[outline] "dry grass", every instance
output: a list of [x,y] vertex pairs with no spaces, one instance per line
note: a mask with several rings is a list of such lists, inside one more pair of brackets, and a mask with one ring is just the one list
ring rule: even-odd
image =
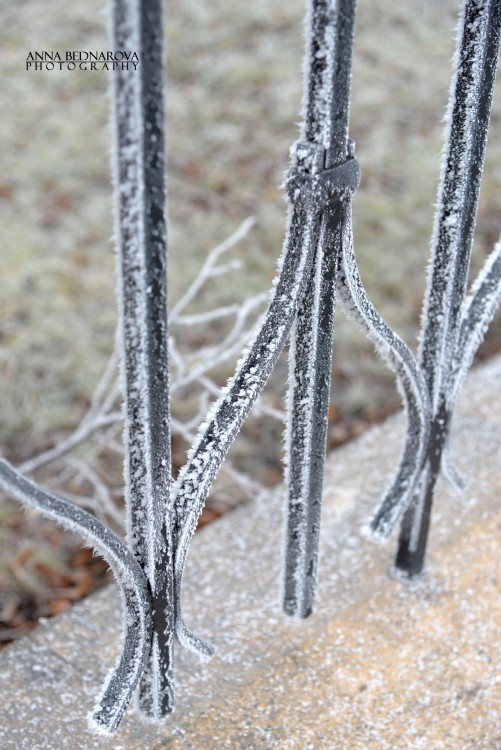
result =
[[[1,441],[10,454],[23,458],[51,439],[46,434],[71,425],[83,408],[113,341],[115,315],[105,72],[25,72],[23,61],[29,49],[106,49],[105,18],[95,0],[80,7],[59,3],[16,6],[2,11],[2,112],[2,176],[0,194],[2,233],[2,377],[0,387],[2,406]],[[257,226],[237,252],[246,265],[243,272],[206,290],[201,307],[232,302],[268,286],[282,242],[285,209],[279,187],[300,111],[303,3],[222,3],[191,0],[169,11],[168,26],[171,295],[174,302],[196,272],[205,254],[250,214],[257,216]],[[419,318],[441,143],[441,119],[446,101],[456,2],[398,4],[360,5],[354,75],[352,127],[364,178],[355,202],[355,234],[362,272],[375,303],[412,344]],[[373,365],[370,349],[339,316],[335,354],[340,382],[333,387],[333,399],[340,411],[360,411],[388,399],[385,371]],[[481,211],[477,254],[484,257],[499,232],[501,208],[501,145],[495,139],[501,107],[497,102]],[[366,370],[372,384],[367,394]]]
[[[0,444],[7,455],[18,462],[52,443],[80,419],[113,345],[115,324],[114,277],[106,74],[93,72],[25,72],[24,61],[28,50],[107,50],[102,0],[69,4],[60,0],[24,2],[0,8],[1,122],[0,221],[2,227],[0,321]],[[244,268],[207,287],[194,310],[234,302],[269,287],[282,242],[286,211],[279,186],[287,165],[289,145],[296,139],[300,108],[303,2],[187,0],[168,8],[168,74],[169,182],[171,297],[174,303],[198,270],[209,249],[231,233],[247,215],[256,216],[256,226],[233,255],[243,261]],[[419,321],[437,181],[443,114],[447,98],[457,2],[450,0],[399,3],[383,0],[375,3],[360,3],[355,54],[352,129],[364,177],[354,205],[355,237],[362,274],[372,298],[386,318],[414,346]],[[373,357],[372,348],[339,314],[335,342],[331,444],[336,444],[363,422],[380,416],[399,405],[391,374]],[[481,198],[476,258],[483,259],[501,231],[501,97],[496,97],[487,167]],[[233,450],[236,462],[265,481],[276,481],[281,429],[265,425],[247,431]],[[287,373],[283,357],[269,388],[269,401],[279,406]],[[183,344],[194,347],[222,333],[217,327],[192,332]],[[499,344],[501,325],[498,317],[490,335],[493,349]],[[221,382],[230,373],[226,370],[215,373]]]
[[[2,96],[0,214],[2,226],[1,369],[0,396],[2,404],[1,443],[10,455],[22,459],[53,440],[52,434],[73,424],[83,409],[113,342],[115,314],[105,72],[25,72],[24,59],[28,49],[106,49],[106,19],[97,0],[75,6],[57,2],[18,5],[2,10]],[[227,2],[189,1],[171,9],[168,15],[168,86],[171,298],[175,301],[199,267],[206,253],[250,214],[257,216],[257,226],[236,253],[246,264],[243,271],[206,289],[200,307],[232,302],[268,286],[282,242],[285,206],[279,189],[300,111],[303,3]],[[441,143],[441,119],[446,102],[456,2],[396,4],[385,0],[376,5],[360,3],[355,58],[352,127],[364,178],[355,202],[355,234],[362,273],[372,297],[387,319],[413,344],[419,318]],[[357,413],[395,403],[391,376],[373,359],[371,349],[340,316],[337,329],[333,399],[339,413]],[[483,258],[501,229],[501,144],[497,138],[501,105],[496,103],[476,252]],[[195,332],[193,345],[199,345],[200,332]],[[276,381],[284,379],[283,366]]]

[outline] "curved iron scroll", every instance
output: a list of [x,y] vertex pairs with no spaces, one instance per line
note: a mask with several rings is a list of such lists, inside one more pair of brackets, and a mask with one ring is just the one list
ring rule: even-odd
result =
[[90,720],[91,727],[99,733],[111,735],[115,732],[142,676],[147,660],[152,629],[152,615],[151,600],[145,576],[141,568],[125,544],[114,534],[92,515],[35,484],[16,471],[5,459],[0,458],[0,489],[26,506],[37,510],[47,517],[55,520],[68,530],[81,534],[107,561],[114,572],[121,589],[124,614],[124,632],[120,658],[107,679]]

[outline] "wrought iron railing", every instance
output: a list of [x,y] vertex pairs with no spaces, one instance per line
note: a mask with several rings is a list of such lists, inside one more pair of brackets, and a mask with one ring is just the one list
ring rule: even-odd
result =
[[385,538],[402,521],[396,566],[411,577],[422,571],[435,481],[441,470],[456,484],[462,483],[450,462],[448,447],[451,419],[458,395],[477,348],[501,298],[501,244],[497,245],[467,297],[466,288],[501,30],[501,0],[466,0],[460,19],[445,146],[419,357],[386,325],[363,289],[353,249],[351,198],[361,179],[348,129],[355,0],[310,0],[304,103],[304,120],[285,185],[289,221],[277,279],[264,321],[245,352],[230,383],[209,412],[176,483],[171,481],[166,250],[162,3],[158,0],[113,0],[112,48],[139,53],[138,72],[117,69],[113,74],[114,170],[118,246],[121,361],[125,409],[127,544],[92,515],[36,485],[0,458],[0,487],[7,494],[83,535],[109,562],[123,591],[124,633],[121,655],[104,687],[90,722],[97,732],[113,734],[136,691],[141,711],[157,721],[174,709],[173,638],[207,658],[213,648],[187,629],[181,611],[182,578],[189,545],[207,494],[230,445],[267,380],[290,334],[290,379],[286,441],[288,506],[284,612],[306,618],[314,609],[335,303],[337,297],[350,317],[371,337],[398,377],[407,414],[407,433],[400,466],[372,522],[372,531]]

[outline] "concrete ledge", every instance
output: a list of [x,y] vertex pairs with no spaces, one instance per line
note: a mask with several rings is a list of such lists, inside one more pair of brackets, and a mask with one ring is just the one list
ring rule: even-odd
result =
[[501,703],[499,637],[501,633],[498,536],[500,527],[501,357],[471,374],[454,424],[453,451],[459,469],[469,480],[468,490],[459,497],[441,481],[437,493],[426,577],[411,587],[388,576],[396,545],[377,546],[360,533],[398,461],[403,420],[395,417],[329,457],[326,480],[318,611],[304,623],[290,623],[279,612],[283,528],[281,492],[266,503],[244,508],[197,534],[190,554],[185,591],[185,611],[189,624],[214,642],[218,652],[210,664],[200,664],[194,655],[178,653],[178,710],[161,728],[144,723],[130,709],[117,736],[109,742],[88,734],[86,722],[97,689],[116,656],[120,611],[114,588],[101,592],[0,653],[0,747],[4,750],[66,750],[102,748],[149,750],[267,750],[271,748],[309,750],[389,748],[464,749],[501,747],[500,709]]

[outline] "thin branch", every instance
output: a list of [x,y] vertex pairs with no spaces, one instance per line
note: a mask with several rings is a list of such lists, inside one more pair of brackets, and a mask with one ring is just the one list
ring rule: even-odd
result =
[[175,304],[170,312],[170,324],[173,325],[177,323],[177,318],[181,313],[195,298],[206,281],[218,272],[214,273],[214,268],[217,261],[223,254],[233,247],[245,237],[255,223],[254,217],[247,217],[234,233],[217,246],[210,251],[206,260],[201,270],[194,281],[183,295],[179,301]]
[[97,413],[91,420],[87,414],[84,419],[74,432],[65,439],[52,448],[37,455],[21,464],[19,468],[22,473],[26,474],[30,474],[41,467],[61,458],[68,453],[87,440],[98,430],[113,424],[122,419],[122,415],[115,413],[108,414],[102,413]]
[[176,635],[184,645],[206,656],[211,656],[212,648],[187,629],[181,616],[181,596],[182,578],[189,545],[211,484],[233,440],[256,398],[264,386],[275,364],[288,336],[312,261],[312,235],[316,230],[316,221],[301,209],[290,210],[288,230],[284,247],[284,253],[279,264],[280,273],[267,314],[251,345],[239,364],[235,375],[212,410],[204,424],[175,485],[176,521],[176,535],[177,545],[175,565],[176,605]]

